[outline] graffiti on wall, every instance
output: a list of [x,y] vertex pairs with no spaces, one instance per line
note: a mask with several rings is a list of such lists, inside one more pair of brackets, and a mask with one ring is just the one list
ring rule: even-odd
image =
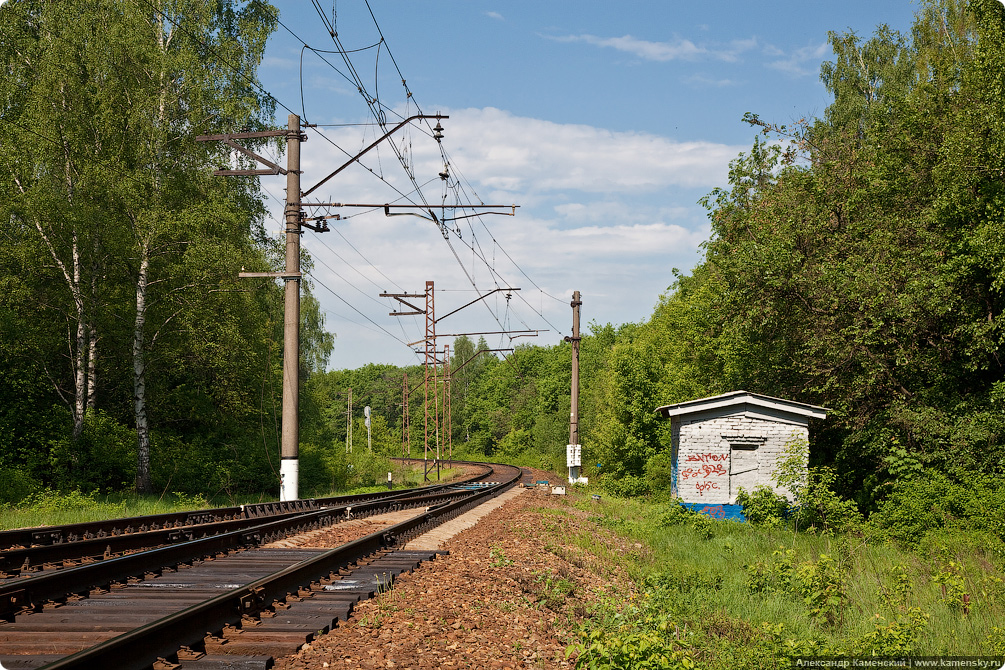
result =
[[703,497],[708,493],[715,491],[723,491],[728,492],[729,488],[728,478],[729,474],[728,465],[729,453],[717,453],[708,452],[687,455],[679,473],[682,490],[693,486],[698,496]]
[[745,521],[741,505],[729,504],[725,504],[707,505],[703,503],[683,503],[683,506],[696,512],[718,519],[727,519],[741,521]]

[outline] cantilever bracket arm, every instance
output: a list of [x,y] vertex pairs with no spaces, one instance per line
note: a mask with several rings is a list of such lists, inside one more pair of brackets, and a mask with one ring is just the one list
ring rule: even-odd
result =
[[475,303],[480,301],[497,292],[504,291],[519,291],[519,288],[498,288],[484,294],[464,305],[446,314],[435,319],[434,323],[437,323],[443,319]]
[[397,294],[381,293],[378,297],[389,297],[394,299],[416,311],[410,312],[393,312],[389,313],[389,316],[401,316],[425,314],[425,310],[414,305],[403,299],[406,298],[422,298],[426,296],[423,294]]
[[447,119],[449,116],[438,114],[434,115],[418,114],[407,118],[376,140],[334,171],[325,177],[315,185],[302,193],[301,198],[305,197],[314,191],[343,170],[359,160],[363,156],[392,134],[411,122],[418,119]]
[[406,216],[414,216],[426,220],[432,221],[435,223],[439,223],[435,215],[430,208],[428,211],[431,216],[429,217],[419,214],[411,212],[397,213],[391,213],[390,210],[391,205],[385,203],[384,207],[385,217]]

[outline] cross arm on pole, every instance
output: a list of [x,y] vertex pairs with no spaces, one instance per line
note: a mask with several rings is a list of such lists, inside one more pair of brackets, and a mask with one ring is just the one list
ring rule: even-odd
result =
[[[511,335],[510,339],[523,336],[535,336],[539,333],[548,331],[534,330],[523,330],[519,331],[490,331],[467,333],[437,334],[436,337],[456,337],[472,335],[487,335],[498,334]],[[406,343],[406,346],[412,346],[428,341],[425,337],[424,339],[413,342]]]
[[381,293],[378,297],[388,297],[393,298],[405,305],[416,311],[410,312],[392,312],[388,314],[391,316],[397,316],[418,315],[425,314],[425,310],[414,305],[403,299],[406,298],[424,298],[425,294],[397,294]]
[[[275,163],[240,145],[232,140],[239,139],[250,139],[272,137],[285,137],[289,135],[290,130],[276,130],[270,131],[200,135],[196,137],[196,141],[220,141],[240,152],[269,167],[269,170],[216,170],[212,173],[217,176],[246,176],[287,174],[288,171]],[[305,136],[301,135],[299,139],[304,140]]]
[[437,120],[449,118],[449,116],[438,114],[434,115],[419,114],[408,117],[347,161],[312,187],[302,193],[302,197],[305,197],[342,171],[354,163],[388,137],[411,122],[418,119],[437,119]]
[[438,317],[435,321],[437,323],[443,319],[475,303],[484,299],[490,295],[502,291],[516,291],[521,290],[518,288],[498,288],[484,294],[464,305],[442,316]]

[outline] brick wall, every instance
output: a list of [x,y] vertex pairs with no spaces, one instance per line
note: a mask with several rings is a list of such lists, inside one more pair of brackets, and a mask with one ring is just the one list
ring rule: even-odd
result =
[[808,423],[797,421],[773,421],[750,416],[742,411],[734,413],[717,416],[684,417],[674,423],[672,435],[677,471],[677,493],[682,502],[709,504],[735,504],[738,490],[741,486],[749,492],[757,485],[766,485],[789,497],[789,491],[774,486],[773,473],[777,462],[786,445],[795,439],[808,440]]

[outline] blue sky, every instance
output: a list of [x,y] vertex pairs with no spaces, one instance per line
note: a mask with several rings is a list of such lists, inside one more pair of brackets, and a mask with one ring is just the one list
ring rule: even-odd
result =
[[[515,217],[494,215],[452,222],[447,241],[432,221],[415,217],[385,217],[383,209],[341,208],[329,234],[304,233],[303,243],[315,259],[314,288],[336,342],[330,368],[354,368],[369,362],[408,365],[421,361],[407,344],[421,339],[424,326],[416,317],[391,317],[392,301],[378,298],[380,292],[421,293],[428,279],[436,283],[436,313],[444,314],[499,286],[520,287],[507,301],[503,291],[438,323],[437,333],[543,330],[534,340],[486,334],[489,345],[501,348],[528,342],[552,345],[571,331],[570,293],[582,291],[584,324],[638,322],[647,319],[672,280],[672,267],[688,271],[700,260],[700,245],[709,235],[707,216],[697,200],[717,186],[726,187],[729,161],[750,147],[756,132],[740,120],[746,111],[781,124],[822,114],[830,101],[818,77],[821,62],[830,58],[826,32],[852,30],[866,37],[881,23],[908,32],[916,2],[634,2],[431,0],[426,2],[318,0],[329,24],[333,25],[371,104],[359,92],[341,55],[303,51],[302,40],[318,51],[337,49],[324,21],[310,2],[277,2],[283,24],[270,40],[260,74],[264,86],[284,105],[315,125],[301,151],[305,191],[380,135],[369,107],[382,108],[390,125],[415,112],[446,114],[442,154],[426,126],[416,125],[392,135],[398,156],[387,142],[314,192],[310,199],[346,203],[475,203],[520,205]],[[266,228],[277,232],[284,180],[264,177],[274,216]],[[277,121],[284,125],[288,109],[279,108]]]

